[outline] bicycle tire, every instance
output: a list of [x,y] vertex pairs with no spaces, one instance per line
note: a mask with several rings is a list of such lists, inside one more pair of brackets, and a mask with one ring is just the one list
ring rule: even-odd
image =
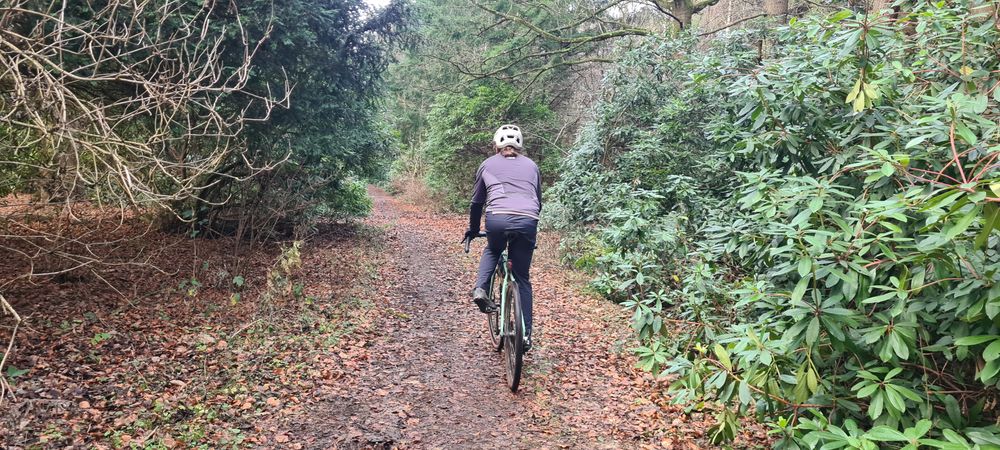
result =
[[503,351],[506,364],[508,386],[512,392],[517,392],[522,374],[524,346],[523,335],[524,330],[522,326],[523,320],[519,295],[516,281],[512,279],[508,286],[508,294],[509,304],[505,314],[505,341]]
[[503,346],[504,342],[500,334],[500,308],[502,300],[502,293],[501,291],[505,274],[502,266],[498,264],[495,270],[490,286],[490,298],[497,307],[495,311],[488,313],[486,318],[489,332],[491,338],[493,351],[500,352]]

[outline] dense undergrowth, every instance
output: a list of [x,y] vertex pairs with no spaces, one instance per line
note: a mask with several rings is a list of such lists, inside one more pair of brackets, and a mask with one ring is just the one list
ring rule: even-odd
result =
[[1000,379],[1000,174],[998,170],[998,27],[992,14],[972,14],[967,2],[920,4],[902,15],[865,16],[844,12],[823,18],[794,21],[768,35],[746,32],[700,44],[693,39],[651,43],[629,52],[606,78],[604,99],[593,122],[563,162],[560,181],[548,192],[547,219],[568,233],[564,246],[569,262],[595,272],[594,287],[632,309],[641,367],[658,374],[673,374],[675,399],[692,409],[717,408],[718,420],[711,439],[721,445],[733,439],[741,416],[754,415],[772,426],[777,448],[1000,448],[996,406]]
[[427,117],[429,127],[426,139],[416,150],[428,166],[421,175],[434,197],[446,207],[459,210],[468,206],[469,186],[474,185],[476,169],[483,160],[492,154],[491,144],[494,130],[491,124],[517,121],[533,131],[527,138],[530,146],[525,152],[544,167],[551,168],[552,164],[544,164],[553,152],[553,147],[545,142],[547,122],[551,121],[552,113],[544,103],[523,98],[510,84],[472,86],[469,93],[451,93],[438,95]]

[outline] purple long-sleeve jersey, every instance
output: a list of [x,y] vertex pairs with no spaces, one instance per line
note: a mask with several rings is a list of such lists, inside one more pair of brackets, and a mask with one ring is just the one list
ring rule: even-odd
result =
[[483,161],[478,170],[471,203],[485,204],[486,213],[522,215],[538,219],[541,209],[541,178],[539,169],[535,162],[525,156],[504,157],[499,153]]

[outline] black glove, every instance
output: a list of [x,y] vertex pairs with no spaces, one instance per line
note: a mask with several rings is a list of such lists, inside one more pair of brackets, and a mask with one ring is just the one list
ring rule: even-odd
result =
[[479,236],[479,230],[473,230],[469,229],[468,231],[467,229],[464,235],[465,240],[469,240],[470,241],[475,238]]

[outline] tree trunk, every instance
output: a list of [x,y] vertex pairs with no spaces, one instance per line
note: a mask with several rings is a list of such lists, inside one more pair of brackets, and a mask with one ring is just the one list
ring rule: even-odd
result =
[[890,3],[890,0],[871,0],[868,6],[868,10],[872,12],[878,12],[883,10],[887,8]]
[[[654,0],[656,5],[659,10],[670,15],[678,21],[681,29],[689,28],[692,24],[694,14],[698,13],[706,8],[719,2],[719,0]],[[782,0],[785,2],[787,11],[787,0]]]
[[788,0],[765,0],[764,5],[764,11],[766,15],[773,17],[782,17],[787,15],[789,3]]
[[690,27],[694,12],[693,6],[689,0],[673,0],[671,9],[671,13],[681,22],[681,28],[685,29]]

